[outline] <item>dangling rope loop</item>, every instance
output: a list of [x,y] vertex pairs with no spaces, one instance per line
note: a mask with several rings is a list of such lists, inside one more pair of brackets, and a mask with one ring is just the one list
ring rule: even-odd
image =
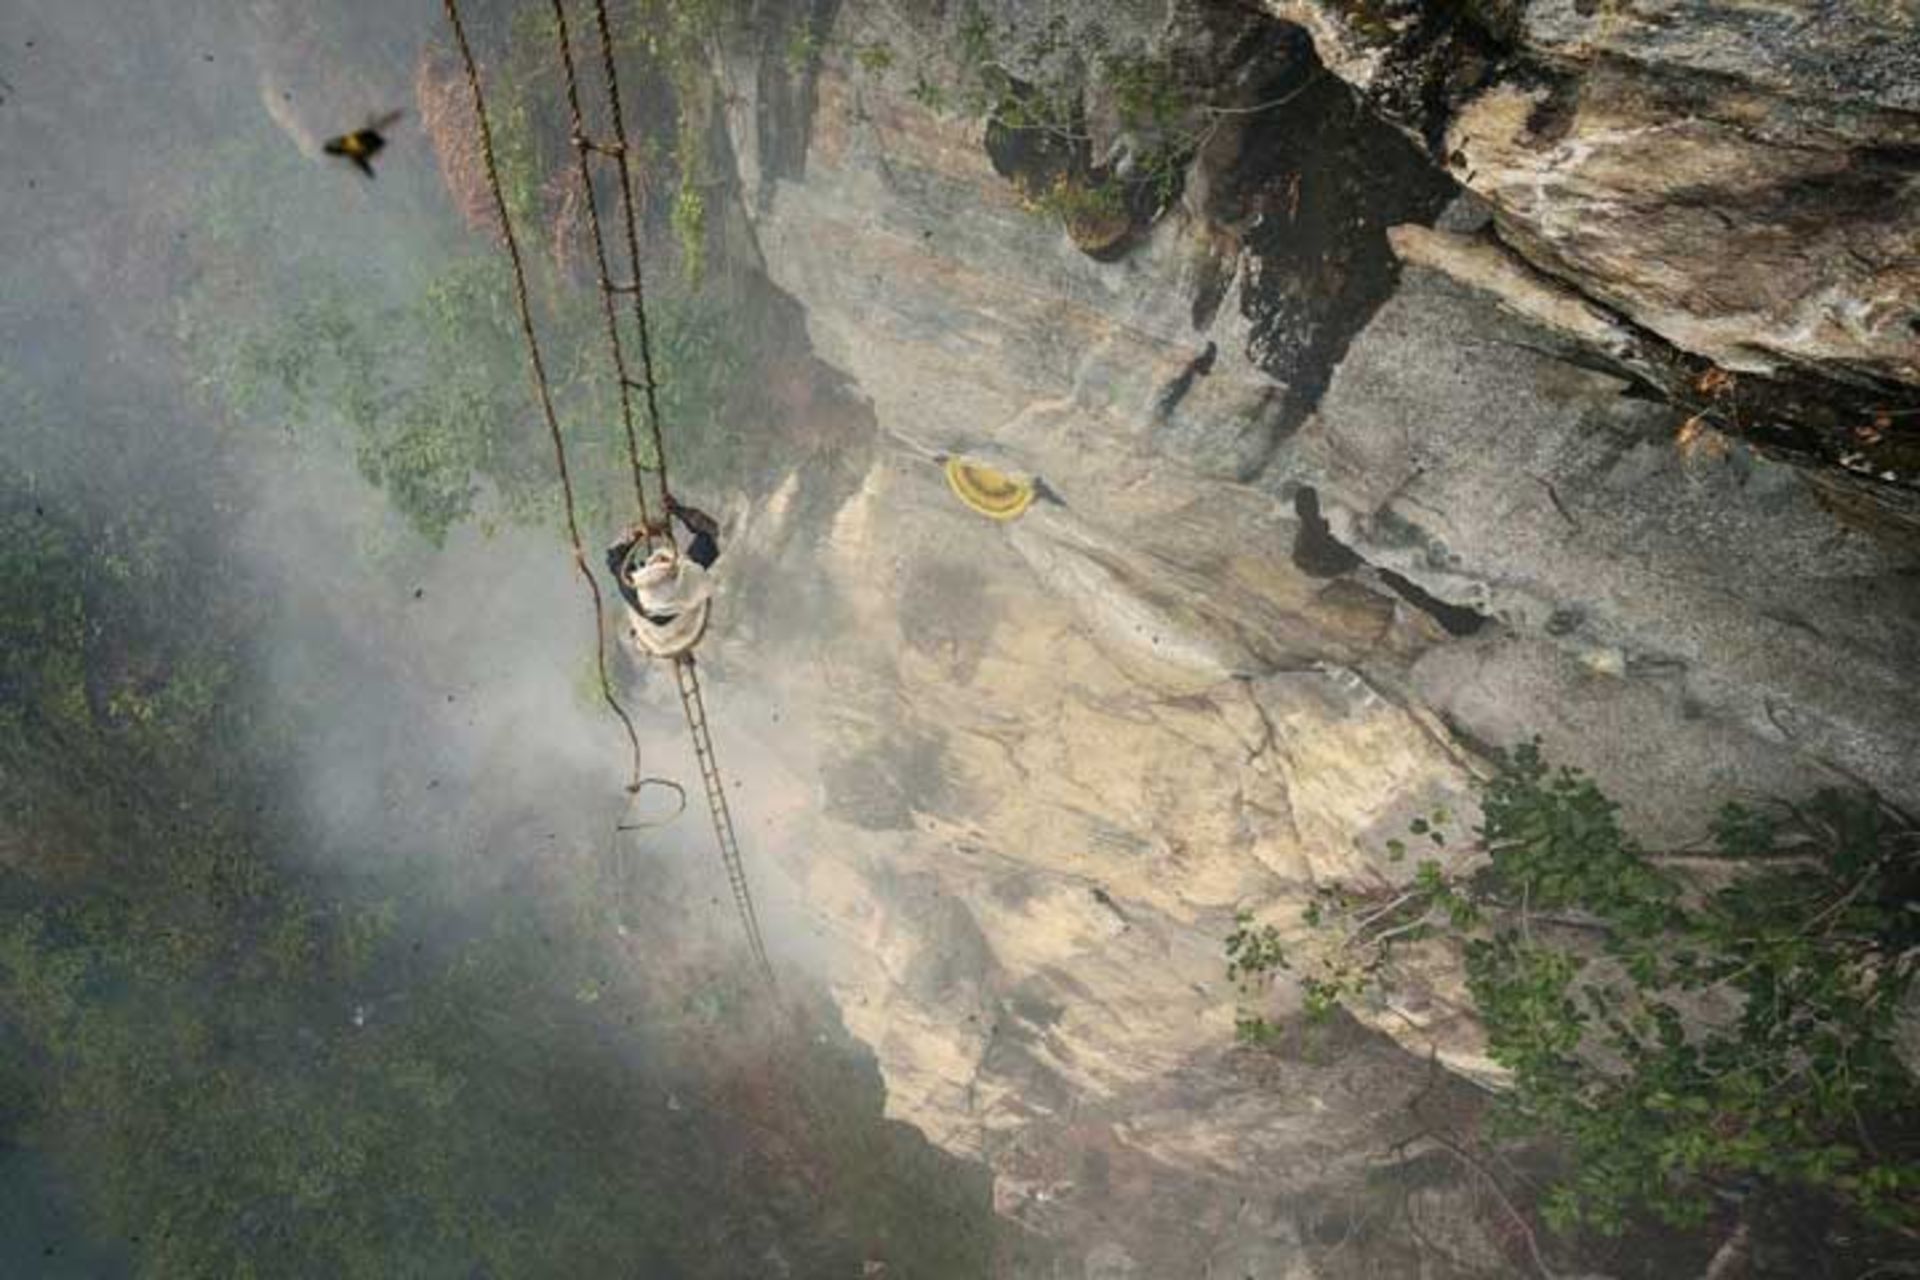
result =
[[639,740],[632,719],[613,691],[607,663],[605,608],[598,582],[588,564],[578,521],[572,481],[564,445],[531,312],[525,269],[498,172],[493,136],[480,83],[477,65],[455,0],[443,2],[462,60],[481,138],[484,165],[512,270],[518,317],[529,357],[531,376],[553,450],[564,501],[565,520],[575,567],[588,589],[594,617],[596,669],[602,699],[623,725],[631,750],[631,775],[628,790],[637,795],[648,781],[678,786],[667,779],[649,779],[644,775]]
[[631,791],[628,808],[638,811],[647,787],[654,787],[671,792],[675,798],[672,812],[662,817],[617,823],[615,829],[620,832],[629,832],[660,829],[672,825],[688,809],[687,789],[676,781],[663,778],[651,777],[643,779],[641,788]]
[[[650,548],[656,538],[672,538],[667,519],[674,508],[658,399],[658,382],[645,301],[638,219],[609,17],[605,0],[593,0],[614,141],[595,140],[586,130],[563,0],[552,0],[557,44],[565,79],[576,164],[584,196],[640,523]],[[680,798],[674,817],[685,809],[685,790],[671,780],[642,777],[638,737],[630,718],[613,693],[606,664],[604,607],[599,588],[586,563],[565,451],[531,315],[524,268],[499,176],[477,68],[458,10],[458,0],[442,0],[464,62],[480,131],[486,171],[513,270],[518,308],[537,393],[553,448],[566,506],[567,525],[576,566],[589,586],[595,616],[598,672],[604,699],[623,722],[633,750],[633,781],[628,789],[637,797],[647,784],[671,788]],[[712,739],[694,658],[685,652],[673,659],[679,694],[703,782],[718,847],[744,933],[759,972],[770,990],[777,984],[759,924]],[[612,278],[588,155],[604,155],[618,166],[629,271],[627,283]],[[642,392],[648,413],[662,516],[656,521],[650,512],[632,404],[632,392]],[[619,293],[630,297],[641,362],[640,379],[629,374],[613,301]],[[662,825],[668,820],[616,825],[616,832]]]

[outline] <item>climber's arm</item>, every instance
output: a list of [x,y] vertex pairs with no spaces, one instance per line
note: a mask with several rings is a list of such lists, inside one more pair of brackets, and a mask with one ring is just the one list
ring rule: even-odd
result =
[[710,568],[719,556],[718,536],[720,527],[715,519],[699,509],[669,498],[669,510],[693,536],[686,552],[688,558],[703,568]]
[[618,540],[607,549],[606,558],[608,570],[622,599],[637,612],[640,608],[638,597],[624,571],[634,546],[644,535],[644,527],[636,525],[630,527]]

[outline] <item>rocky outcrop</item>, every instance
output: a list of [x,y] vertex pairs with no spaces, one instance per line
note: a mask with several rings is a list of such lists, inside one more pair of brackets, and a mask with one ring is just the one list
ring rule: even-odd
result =
[[[1457,180],[1488,203],[1498,237],[1537,267],[1685,354],[1754,377],[1745,408],[1724,415],[1733,428],[1764,427],[1768,418],[1804,420],[1802,449],[1878,482],[1913,487],[1920,461],[1904,412],[1920,400],[1920,108],[1914,71],[1920,56],[1920,16],[1911,5],[1759,5],[1722,0],[1639,0],[1609,5],[1550,0],[1474,7],[1269,0],[1275,14],[1306,24],[1332,68],[1432,149]],[[1826,378],[1834,415],[1774,401],[1767,379]]]
[[1760,373],[1812,365],[1892,383],[1920,384],[1920,213],[1920,117],[1848,108],[1823,111],[1743,87],[1666,82],[1650,72],[1608,63],[1586,70],[1572,87],[1499,85],[1464,104],[1448,128],[1447,147],[1462,181],[1492,204],[1501,236],[1536,262],[1675,344],[1733,370]]
[[1537,0],[1520,6],[1519,20],[1526,44],[1552,56],[1575,61],[1614,57],[1673,74],[1738,80],[1801,101],[1920,111],[1920,10],[1902,0],[1848,4],[1816,3],[1753,3],[1749,0],[1633,0],[1629,3],[1587,3],[1582,0]]
[[[1489,44],[1472,73],[1421,93],[1489,166],[1485,200],[1440,213],[1451,188],[1283,28],[1234,74],[1278,106],[1216,121],[1173,204],[1116,261],[1095,261],[993,165],[981,125],[920,90],[951,58],[951,30],[905,27],[891,5],[848,2],[834,20],[837,49],[889,48],[888,61],[833,54],[796,80],[741,50],[722,69],[754,248],[865,409],[749,519],[735,551],[765,585],[803,574],[809,594],[737,587],[714,641],[722,668],[748,635],[797,757],[813,747],[821,802],[777,815],[796,836],[786,867],[817,927],[850,1028],[876,1049],[893,1114],[996,1168],[1004,1210],[1050,1231],[1085,1218],[1089,1178],[1231,1179],[1303,1200],[1350,1191],[1426,1083],[1421,1056],[1490,1075],[1450,970],[1369,1018],[1420,1056],[1368,1039],[1352,1060],[1372,1108],[1329,1094],[1353,1083],[1234,1050],[1235,991],[1224,981],[1220,941],[1240,910],[1294,931],[1314,885],[1394,883],[1384,842],[1437,803],[1470,815],[1476,744],[1542,734],[1551,755],[1596,772],[1650,839],[1689,834],[1725,798],[1858,779],[1914,803],[1920,611],[1908,556],[1837,521],[1796,471],[1725,437],[1685,453],[1672,440],[1685,415],[1634,390],[1620,364],[1694,341],[1715,358],[1824,363],[1862,377],[1907,377],[1880,310],[1712,306],[1689,293],[1695,265],[1665,261],[1682,221],[1673,191],[1637,222],[1604,205],[1667,171],[1633,150],[1632,95],[1595,85],[1567,109],[1506,84]],[[954,502],[933,459],[968,451],[1044,480],[1048,495],[1017,523],[990,523]],[[1355,27],[1346,6],[1296,6],[1331,67],[1370,92],[1397,74],[1394,20]],[[1815,250],[1861,258],[1841,286],[1864,298],[1909,269],[1880,237],[1902,214],[1888,208],[1873,230],[1845,218]],[[1222,1256],[1319,1258],[1299,1220],[1269,1214],[1223,1225]],[[1109,1225],[1118,1274],[1178,1275]],[[1557,222],[1559,201],[1592,198],[1604,234]],[[1740,230],[1760,237],[1771,215],[1749,203]],[[829,642],[780,637],[813,616]],[[1711,84],[1723,105],[1764,89]]]
[[[1545,354],[1540,329],[1505,318],[1443,277],[1416,270],[1353,346],[1314,418],[1276,462],[1269,484],[1314,484],[1334,535],[1373,565],[1403,573],[1435,596],[1479,608],[1503,625],[1420,661],[1414,679],[1426,700],[1486,741],[1510,741],[1536,728],[1630,794],[1669,794],[1666,814],[1641,801],[1638,817],[1676,837],[1703,816],[1690,805],[1676,805],[1654,762],[1690,739],[1699,745],[1686,768],[1763,792],[1795,791],[1795,778],[1859,779],[1910,802],[1915,793],[1914,654],[1920,652],[1920,601],[1902,558],[1831,518],[1794,470],[1726,442],[1689,453],[1672,444],[1673,411],[1623,394],[1624,382]],[[1459,650],[1518,653],[1515,645],[1548,647],[1573,679],[1505,681],[1482,715],[1465,714]],[[1596,685],[1622,706],[1657,688],[1672,712],[1636,731],[1628,717],[1600,736],[1553,733],[1572,707],[1590,701]]]

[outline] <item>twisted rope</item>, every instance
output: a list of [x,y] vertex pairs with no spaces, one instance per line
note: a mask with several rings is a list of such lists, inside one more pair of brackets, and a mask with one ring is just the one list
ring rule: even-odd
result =
[[[458,0],[442,0],[462,59],[479,129],[486,173],[512,269],[518,317],[529,356],[532,380],[552,447],[564,499],[566,524],[575,568],[588,588],[594,618],[596,668],[602,698],[622,724],[631,748],[632,768],[628,790],[637,793],[648,780],[643,776],[640,744],[634,722],[613,691],[607,664],[605,607],[597,581],[588,565],[578,521],[571,473],[532,316],[524,264],[499,175],[493,136],[475,58],[459,13]],[[668,779],[652,780],[679,791],[684,799],[684,791]]]
[[650,330],[644,299],[644,287],[632,169],[629,160],[612,34],[605,0],[594,0],[596,22],[601,46],[603,75],[606,81],[610,108],[610,120],[617,143],[612,155],[620,176],[622,211],[632,283],[631,298],[642,360],[643,386],[649,414],[663,504],[671,501],[666,451],[662,434],[662,420],[657,401],[657,385]]
[[[597,143],[587,136],[563,0],[552,0],[558,47],[565,78],[576,161],[585,195],[609,345],[617,380],[636,502],[649,545],[656,535],[647,500],[630,392],[641,389],[647,406],[664,518],[672,506],[650,329],[646,312],[638,225],[611,30],[605,0],[593,0],[615,141]],[[604,601],[585,558],[568,462],[532,317],[524,266],[503,192],[476,62],[458,11],[458,0],[442,0],[463,61],[479,127],[488,183],[499,217],[513,272],[517,307],[537,395],[553,448],[564,497],[568,532],[576,567],[588,586],[595,618],[597,669],[603,698],[625,727],[633,752],[633,793],[650,781],[676,791],[683,810],[686,791],[671,780],[643,778],[639,742],[633,722],[612,691],[606,660]],[[758,921],[712,739],[697,671],[690,654],[674,659],[677,686],[704,785],[717,844],[744,933],[757,968],[770,990],[775,987],[775,975]],[[610,276],[604,236],[587,157],[595,152],[613,158],[620,172],[623,220],[631,272],[631,285],[617,285]],[[630,294],[644,377],[637,384],[629,375],[613,300],[618,291]]]
[[[632,401],[633,383],[628,371],[614,303],[615,287],[611,279],[596,193],[588,161],[590,152],[600,148],[587,137],[567,21],[562,0],[553,0],[557,46],[564,74],[578,177],[583,190],[611,358],[617,375],[617,389],[635,499],[643,528],[652,529],[642,472]],[[660,459],[658,434],[655,435],[656,463]],[[650,352],[648,356],[648,382],[651,386]],[[643,323],[640,331],[644,343],[646,331]],[[647,538],[650,547],[653,541],[650,531]],[[649,401],[649,411],[657,416]]]

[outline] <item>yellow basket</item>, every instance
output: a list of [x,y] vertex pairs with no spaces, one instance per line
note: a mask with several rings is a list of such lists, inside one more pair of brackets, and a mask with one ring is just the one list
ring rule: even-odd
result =
[[954,457],[945,461],[944,472],[950,488],[963,503],[976,512],[994,520],[1010,521],[1024,513],[1035,499],[1035,486],[1031,480],[1014,477],[981,463]]

